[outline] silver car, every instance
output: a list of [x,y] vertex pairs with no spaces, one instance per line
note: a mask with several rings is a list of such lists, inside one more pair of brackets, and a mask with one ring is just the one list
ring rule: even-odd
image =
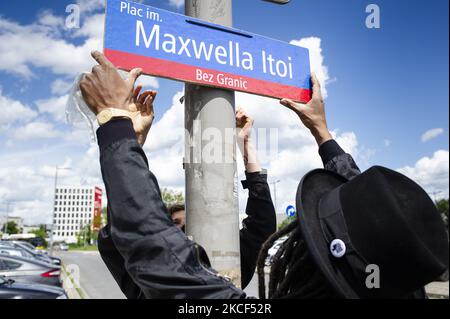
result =
[[0,241],[0,252],[2,249],[5,250],[11,248],[22,250],[23,252],[22,256],[26,257],[30,257],[30,255],[34,258],[44,262],[55,263],[53,264],[59,265],[61,264],[61,260],[59,258],[46,255],[29,248],[24,242],[16,241]]
[[44,284],[54,286],[61,287],[62,283],[60,278],[61,270],[59,266],[49,263],[39,261],[35,259],[28,258],[3,254],[0,254],[0,276],[3,276],[7,279],[11,279],[18,283],[29,283]]

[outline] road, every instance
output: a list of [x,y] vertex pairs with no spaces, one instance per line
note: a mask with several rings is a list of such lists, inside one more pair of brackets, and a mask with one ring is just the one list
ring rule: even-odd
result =
[[62,260],[65,265],[75,264],[79,267],[80,275],[80,285],[87,294],[89,299],[125,299],[125,297],[116,283],[114,279],[105,265],[102,260],[99,253],[94,251],[70,251],[68,252],[57,252],[57,254]]
[[[58,256],[61,257],[66,266],[73,264],[78,265],[80,272],[80,284],[83,289],[91,299],[125,299],[125,297],[109,272],[102,260],[98,252],[81,252],[71,251],[69,252],[57,252]],[[435,282],[427,286],[427,291],[432,298],[448,298],[449,285],[448,282],[442,283]],[[256,273],[245,290],[248,296],[258,297],[258,281]],[[266,283],[268,280],[268,276],[266,273]]]
[[[78,266],[80,271],[80,285],[87,294],[90,299],[124,299],[125,297],[109,272],[102,260],[98,252],[92,251],[70,251],[68,252],[57,252],[57,254],[62,260],[65,265],[69,265],[74,264]],[[258,283],[256,274],[245,290],[247,295],[257,297],[258,295]]]

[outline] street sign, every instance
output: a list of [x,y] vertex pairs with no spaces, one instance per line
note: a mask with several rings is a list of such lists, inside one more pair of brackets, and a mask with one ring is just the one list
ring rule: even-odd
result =
[[287,206],[286,210],[286,214],[288,217],[292,217],[295,216],[296,212],[296,210],[294,206],[290,205],[288,206]]
[[301,102],[307,102],[311,99],[309,50],[307,49],[239,30],[225,27],[182,15],[152,7],[126,1],[107,0],[104,45],[104,53],[116,67],[127,70],[137,67],[142,67],[145,74],[213,87],[217,87],[277,98],[288,98]]

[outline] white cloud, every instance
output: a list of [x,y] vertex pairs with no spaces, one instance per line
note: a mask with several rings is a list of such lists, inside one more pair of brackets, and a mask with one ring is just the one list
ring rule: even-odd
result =
[[322,53],[321,43],[321,39],[317,37],[309,37],[307,38],[303,38],[299,40],[293,40],[290,42],[291,44],[303,47],[308,48],[310,52],[310,57],[311,71],[315,73],[321,85],[323,98],[327,98],[328,95],[326,86],[331,82],[328,67],[324,63],[324,57]]
[[[184,188],[184,171],[182,165],[184,153],[184,105],[179,102],[180,98],[183,96],[183,92],[177,92],[172,99],[172,105],[160,118],[153,126],[151,130],[144,149],[148,155],[150,169],[155,173],[162,189],[166,187],[178,190]],[[158,102],[155,102],[155,112],[158,112]]]
[[89,13],[94,12],[99,10],[103,10],[105,7],[106,1],[104,0],[77,0],[76,2],[80,7],[80,11],[85,13]]
[[55,16],[50,10],[46,10],[42,12],[41,12],[38,17],[38,21],[40,25],[52,27],[62,27],[64,23],[64,19],[63,18],[59,16]]
[[62,79],[57,79],[51,83],[51,90],[52,94],[60,95],[63,94],[67,93],[71,88],[73,84],[71,81],[67,81]]
[[19,140],[24,140],[45,139],[55,138],[63,135],[62,133],[55,129],[51,123],[41,122],[31,122],[22,127],[15,128],[12,134],[13,138]]
[[391,144],[391,140],[387,139],[384,140],[384,145],[385,147],[389,147]]
[[169,0],[169,4],[177,8],[181,8],[184,4],[184,0]]
[[[27,78],[35,76],[32,70],[32,67],[46,68],[55,74],[73,76],[84,71],[90,70],[94,63],[89,54],[93,49],[102,50],[102,41],[101,37],[89,37],[80,45],[75,45],[65,40],[55,31],[59,27],[52,27],[50,28],[46,25],[40,24],[42,21],[33,24],[23,25],[5,19],[0,16],[0,42],[9,44],[0,46],[0,60],[6,62],[0,64],[0,70]],[[47,17],[45,21],[49,23],[54,23],[53,20]],[[59,31],[63,31],[62,26]],[[101,25],[98,29],[102,30]]]
[[103,39],[104,30],[105,16],[104,12],[99,14],[95,14],[87,17],[82,23],[80,29],[75,29],[74,36],[79,37],[83,37],[99,39]]
[[33,119],[37,116],[37,112],[36,112],[27,106],[18,101],[2,95],[2,89],[0,86],[0,110],[1,114],[0,119],[0,131],[8,127],[17,122],[26,122]]
[[440,198],[448,198],[449,194],[449,150],[439,150],[434,153],[432,157],[424,157],[417,161],[414,166],[408,166],[398,169],[399,172],[411,178],[419,184],[430,194]]
[[0,215],[4,214],[5,207],[1,204],[7,201],[14,202],[9,213],[14,216],[23,217],[26,224],[51,223],[54,188],[55,166],[70,167],[72,170],[58,170],[58,185],[87,186],[99,186],[104,189],[99,166],[99,154],[97,145],[93,144],[91,146],[76,155],[68,156],[73,146],[66,148],[60,145],[29,151],[23,151],[6,154],[0,154],[0,161],[2,165],[0,169]]
[[35,102],[41,114],[42,113],[47,113],[52,115],[54,119],[61,122],[65,122],[66,116],[65,112],[67,100],[68,100],[68,95],[62,95],[64,96],[50,98],[50,99],[43,100],[39,100]]
[[137,86],[139,84],[143,85],[143,89],[145,90],[145,89],[150,87],[151,88],[158,89],[159,87],[159,82],[157,78],[151,76],[143,75],[141,76],[140,76],[136,82]]
[[435,138],[444,133],[444,130],[441,128],[435,128],[427,131],[422,135],[421,140],[424,144],[425,143]]

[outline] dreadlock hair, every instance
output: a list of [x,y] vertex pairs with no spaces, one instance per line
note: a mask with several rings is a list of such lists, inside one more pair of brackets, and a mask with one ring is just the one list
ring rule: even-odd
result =
[[277,252],[273,257],[269,279],[268,298],[273,299],[281,298],[292,299],[296,298],[301,299],[314,299],[337,298],[337,294],[325,278],[312,259],[302,235],[297,218],[295,221],[284,227],[267,239],[260,251],[257,262],[257,268],[259,287],[259,296],[262,300],[266,298],[265,276],[264,269],[268,251],[273,245],[276,240],[284,236],[288,235],[288,237],[280,246]]

